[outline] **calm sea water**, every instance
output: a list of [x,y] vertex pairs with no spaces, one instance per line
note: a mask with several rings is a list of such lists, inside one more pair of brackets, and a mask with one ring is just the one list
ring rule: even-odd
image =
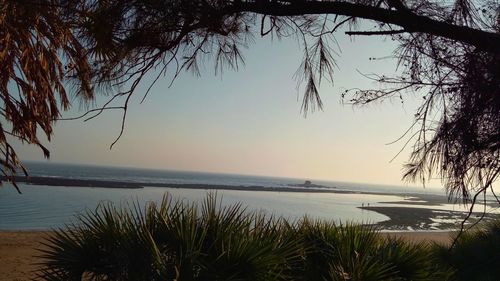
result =
[[[75,215],[96,208],[101,202],[112,202],[117,205],[137,202],[141,204],[151,201],[159,202],[166,192],[175,198],[192,202],[198,202],[207,196],[208,191],[202,190],[147,187],[143,189],[118,189],[40,186],[20,184],[23,194],[18,194],[13,187],[6,184],[0,188],[0,229],[47,229],[64,226],[65,223],[71,222]],[[393,192],[393,195],[339,194],[284,192],[254,191],[218,191],[217,195],[223,205],[241,203],[249,210],[259,210],[267,213],[292,219],[297,219],[306,215],[310,217],[337,221],[370,222],[378,222],[389,219],[386,216],[357,208],[363,203],[375,206],[380,202],[399,201],[404,198],[398,194],[405,192],[429,192],[428,190],[335,182],[313,181],[313,183],[345,190]],[[168,171],[122,168],[32,163],[28,167],[32,176],[41,176],[89,179],[160,183],[190,183],[277,187],[286,187],[290,184],[302,183],[305,179],[292,179],[220,174]]]

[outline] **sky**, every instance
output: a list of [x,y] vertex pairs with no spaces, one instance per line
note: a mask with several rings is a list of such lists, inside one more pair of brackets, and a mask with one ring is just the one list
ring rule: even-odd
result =
[[[410,125],[419,99],[409,95],[403,104],[397,99],[360,108],[343,105],[340,94],[343,89],[358,88],[378,88],[375,84],[359,73],[394,74],[396,66],[394,59],[371,60],[372,57],[381,58],[393,55],[394,43],[379,38],[363,37],[353,39],[341,33],[336,33],[340,49],[337,57],[333,84],[324,79],[320,91],[325,109],[304,116],[301,112],[302,88],[298,89],[294,74],[301,62],[303,49],[293,40],[280,40],[256,37],[255,42],[242,52],[246,63],[236,71],[228,70],[216,76],[213,63],[207,62],[200,77],[184,72],[169,89],[170,78],[160,79],[142,105],[140,100],[148,84],[143,84],[134,97],[128,112],[124,134],[112,150],[108,148],[120,132],[121,112],[107,112],[87,122],[81,120],[57,122],[51,143],[45,142],[51,153],[50,162],[118,166],[272,176],[397,185],[406,185],[401,179],[403,165],[408,158],[408,148],[392,161],[405,142],[387,145],[402,135]],[[44,161],[41,151],[28,146],[17,144],[18,153],[24,161]],[[65,118],[82,114],[75,103],[74,109],[63,114]],[[100,97],[96,104],[102,104],[106,97]]]

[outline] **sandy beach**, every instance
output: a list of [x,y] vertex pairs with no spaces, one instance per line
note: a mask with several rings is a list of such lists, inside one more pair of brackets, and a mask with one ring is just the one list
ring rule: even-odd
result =
[[48,232],[40,231],[0,231],[0,280],[5,281],[20,281],[29,280],[36,276],[35,272],[38,268],[37,264],[41,260],[35,257],[40,253],[35,249],[40,249],[43,245],[41,244],[45,237],[47,237]]
[[400,238],[406,241],[416,243],[420,243],[433,242],[445,245],[451,245],[452,240],[454,233],[449,231],[411,231],[406,232],[383,232],[380,234],[390,237]]
[[[2,281],[22,281],[29,280],[36,276],[37,264],[41,260],[35,256],[40,254],[37,250],[44,246],[41,244],[50,232],[38,231],[0,231],[0,276]],[[381,235],[397,237],[413,242],[425,242],[450,243],[450,232],[388,232]]]

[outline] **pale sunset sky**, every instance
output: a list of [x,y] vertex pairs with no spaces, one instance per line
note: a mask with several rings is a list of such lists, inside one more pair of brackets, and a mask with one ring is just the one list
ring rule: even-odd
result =
[[[406,185],[401,179],[403,163],[408,159],[408,149],[390,163],[405,142],[386,145],[400,137],[410,125],[420,98],[408,95],[403,105],[398,99],[359,108],[341,104],[341,90],[352,88],[374,88],[379,86],[358,73],[394,74],[396,66],[395,59],[370,60],[371,56],[380,58],[392,55],[394,47],[392,43],[381,38],[351,38],[339,32],[337,38],[340,47],[333,85],[324,79],[320,91],[324,104],[324,111],[317,111],[304,118],[300,111],[303,88],[297,89],[297,81],[292,77],[302,61],[302,50],[293,39],[273,40],[256,36],[255,42],[242,52],[246,63],[237,71],[227,70],[221,75],[215,75],[213,62],[207,61],[200,78],[184,72],[169,89],[170,77],[161,78],[143,104],[139,104],[148,82],[137,92],[129,108],[124,135],[111,151],[108,147],[119,133],[121,112],[107,112],[90,121],[61,121],[57,123],[52,141],[46,144],[51,151],[51,162],[229,173],[343,181],[379,184]],[[18,144],[18,152],[24,161],[44,161],[40,150]],[[75,103],[75,109],[65,113],[63,117],[73,117],[82,113]],[[96,104],[102,104],[105,98],[99,98]]]

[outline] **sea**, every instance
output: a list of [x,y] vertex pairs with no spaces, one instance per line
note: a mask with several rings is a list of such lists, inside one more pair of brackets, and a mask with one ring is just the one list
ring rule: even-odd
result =
[[[0,230],[46,230],[64,227],[74,221],[78,215],[94,210],[101,204],[113,204],[120,207],[126,207],[135,204],[143,206],[149,202],[160,202],[166,194],[176,200],[180,200],[190,203],[199,203],[210,194],[216,196],[222,205],[241,204],[247,211],[258,211],[278,217],[283,217],[293,221],[305,217],[333,221],[337,223],[353,222],[358,223],[376,223],[390,219],[384,215],[371,211],[359,209],[360,206],[381,206],[390,202],[399,202],[405,199],[408,193],[444,195],[444,191],[420,187],[389,186],[316,180],[312,179],[284,178],[212,173],[97,166],[44,163],[27,163],[30,176],[57,177],[75,179],[149,183],[192,184],[224,185],[229,186],[260,186],[262,190],[245,191],[241,190],[212,190],[145,186],[141,189],[121,189],[113,188],[49,186],[18,183],[22,194],[18,193],[12,185],[4,183],[0,188]],[[305,180],[310,180],[313,184],[320,185],[325,189],[331,189],[339,191],[353,191],[348,193],[293,192],[294,185],[304,183]],[[281,187],[286,191],[264,191],[270,187]],[[380,194],[365,194],[367,192]]]

